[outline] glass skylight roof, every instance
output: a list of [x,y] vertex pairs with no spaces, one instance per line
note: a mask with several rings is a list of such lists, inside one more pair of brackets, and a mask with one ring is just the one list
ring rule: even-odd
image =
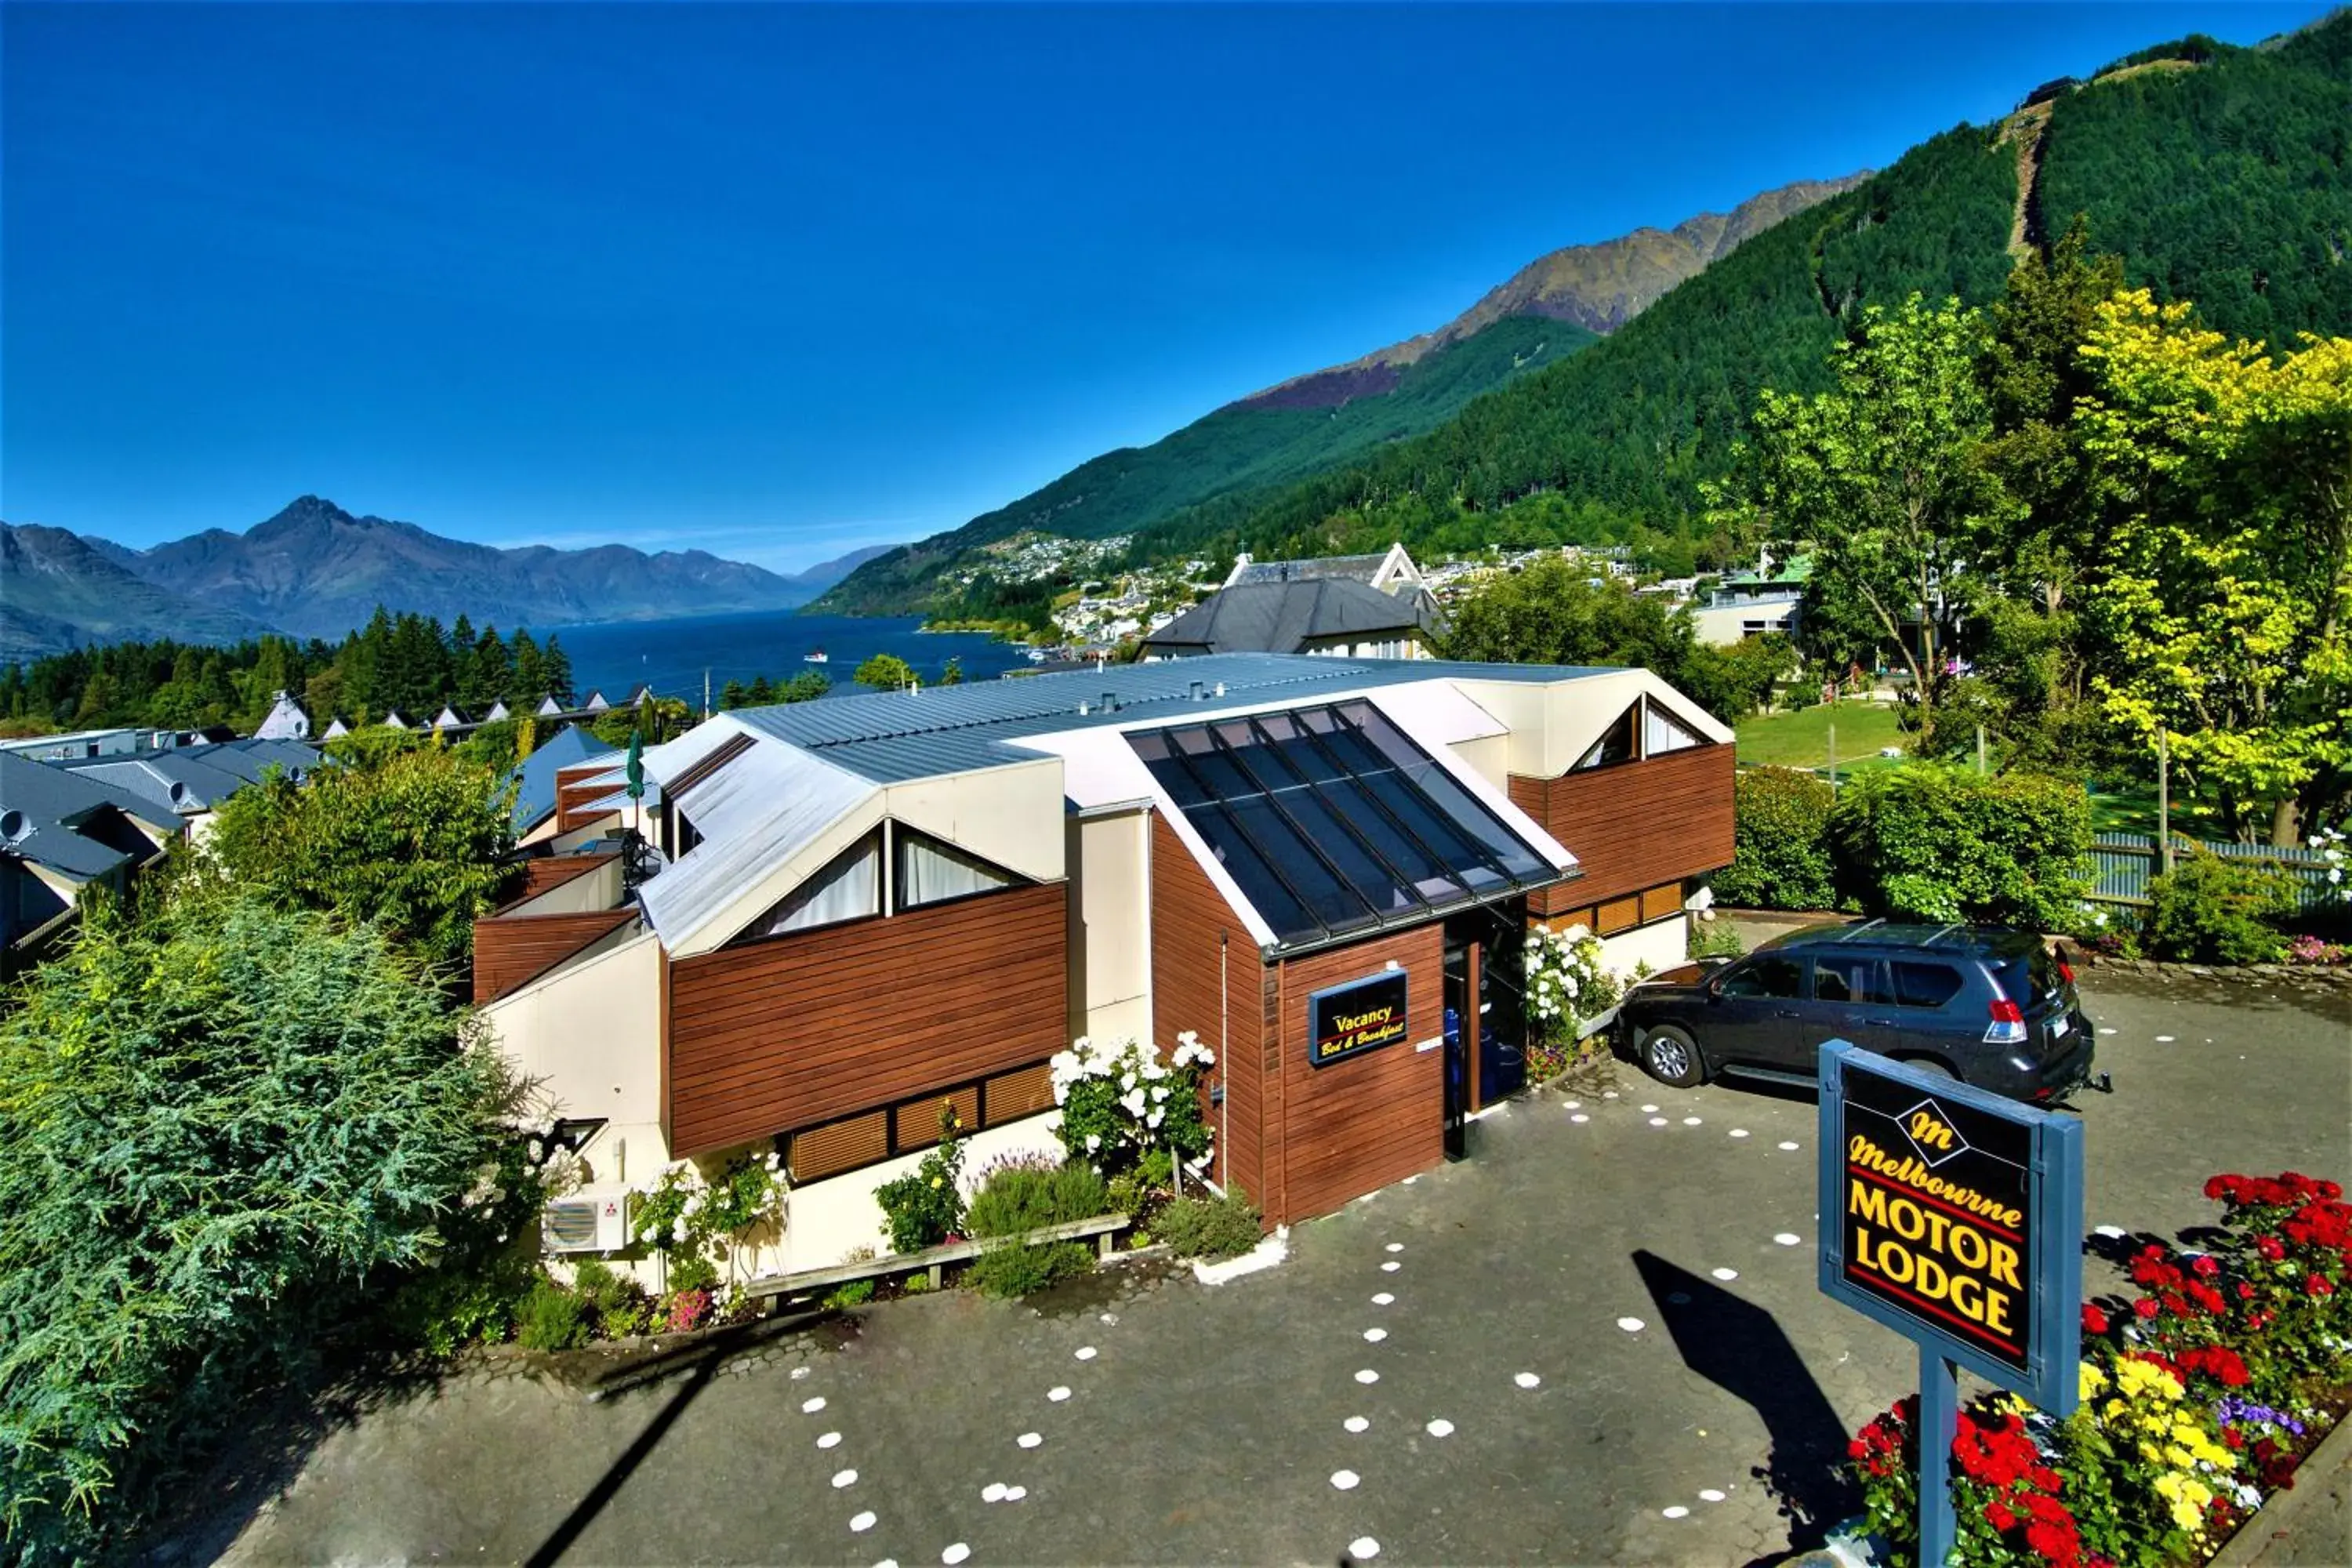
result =
[[1557,881],[1562,874],[1369,702],[1360,700],[1129,733],[1128,740],[1285,947],[1310,944],[1421,921],[1452,909],[1507,897]]

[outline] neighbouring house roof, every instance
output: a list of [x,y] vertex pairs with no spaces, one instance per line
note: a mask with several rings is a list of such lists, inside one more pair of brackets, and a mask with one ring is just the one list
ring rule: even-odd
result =
[[1381,638],[1433,632],[1434,616],[1421,593],[1392,595],[1349,578],[1327,576],[1295,582],[1248,582],[1218,591],[1143,639],[1150,651],[1199,650],[1214,653],[1253,652],[1284,654],[1298,652],[1315,643],[1335,638]]
[[527,833],[554,813],[557,807],[557,770],[617,753],[581,725],[570,725],[541,743],[508,775],[519,783],[512,818],[517,834]]
[[78,880],[99,877],[126,863],[143,863],[161,852],[145,829],[168,836],[180,831],[175,813],[148,797],[64,768],[0,752],[0,849]]
[[287,692],[281,690],[275,694],[273,708],[256,731],[256,737],[269,740],[304,740],[310,735],[310,722],[306,712]]
[[1732,574],[1722,580],[1725,587],[1738,586],[1758,587],[1781,585],[1801,589],[1809,583],[1811,560],[1811,553],[1793,554],[1785,563],[1775,566],[1767,562],[1759,571]]
[[173,752],[157,752],[125,757],[94,759],[68,765],[68,771],[138,795],[154,808],[177,815],[191,815],[210,809],[249,782],[239,776]]
[[1385,552],[1372,554],[1237,563],[1224,586],[1339,579],[1349,579],[1370,584],[1390,555]]

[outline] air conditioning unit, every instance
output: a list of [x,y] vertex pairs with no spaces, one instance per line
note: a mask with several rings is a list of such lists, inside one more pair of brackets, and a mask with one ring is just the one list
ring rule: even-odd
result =
[[543,1205],[541,1227],[542,1250],[552,1253],[599,1253],[624,1250],[629,1244],[628,1229],[632,1194],[618,1186],[602,1190],[591,1188]]

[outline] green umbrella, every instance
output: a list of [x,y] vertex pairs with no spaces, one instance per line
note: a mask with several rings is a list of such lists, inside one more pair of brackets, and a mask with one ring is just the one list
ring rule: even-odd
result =
[[642,758],[642,731],[633,728],[625,761],[626,793],[632,800],[642,800],[645,788]]

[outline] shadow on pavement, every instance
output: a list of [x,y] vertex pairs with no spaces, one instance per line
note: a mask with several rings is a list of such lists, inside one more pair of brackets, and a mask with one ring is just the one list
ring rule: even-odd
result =
[[1646,1250],[1636,1250],[1632,1258],[1686,1367],[1748,1404],[1763,1418],[1771,1445],[1768,1463],[1759,1472],[1790,1523],[1790,1546],[1801,1552],[1822,1545],[1829,1526],[1848,1517],[1859,1507],[1859,1494],[1840,1470],[1849,1435],[1772,1313]]
[[662,1441],[669,1430],[714,1378],[727,1357],[726,1350],[715,1348],[703,1352],[694,1362],[693,1370],[661,1409],[526,1562],[528,1568],[546,1568],[559,1561],[602,1512]]

